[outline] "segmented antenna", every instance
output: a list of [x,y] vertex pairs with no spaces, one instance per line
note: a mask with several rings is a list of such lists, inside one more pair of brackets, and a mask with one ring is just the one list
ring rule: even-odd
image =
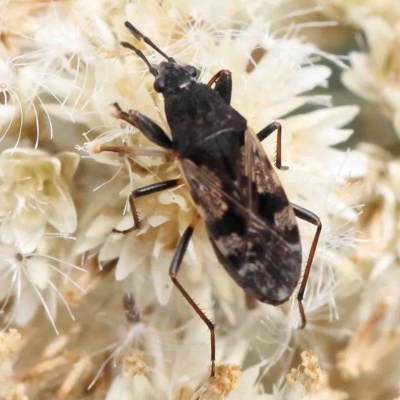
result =
[[134,51],[146,64],[148,67],[151,74],[156,77],[158,74],[158,72],[156,68],[152,67],[152,66],[141,50],[138,49],[134,46],[127,42],[121,42],[120,44],[124,47]]
[[125,21],[125,25],[130,31],[135,38],[139,40],[142,40],[151,47],[168,60],[168,62],[175,63],[177,62],[173,59],[175,58],[170,57],[166,54],[153,43],[149,38],[145,36],[130,23],[131,22]]

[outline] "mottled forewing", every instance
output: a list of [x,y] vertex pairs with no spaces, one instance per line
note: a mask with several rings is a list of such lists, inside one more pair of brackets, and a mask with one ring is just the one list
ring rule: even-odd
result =
[[280,182],[257,137],[251,130],[247,129],[236,157],[232,157],[230,169],[234,171],[235,179],[228,179],[222,170],[214,169],[212,165],[199,165],[189,159],[182,160],[182,169],[198,208],[204,219],[209,237],[219,260],[237,283],[249,293],[261,301],[273,304],[278,304],[288,299],[295,288],[299,279],[301,267],[301,249],[299,233],[294,213]]
[[238,165],[238,172],[239,188],[241,188],[242,198],[243,202],[249,210],[264,221],[272,231],[276,233],[281,237],[283,242],[292,243],[292,244],[299,243],[300,239],[295,215],[282,185],[272,165],[254,132],[248,127],[244,137],[244,145],[241,150],[241,159]]

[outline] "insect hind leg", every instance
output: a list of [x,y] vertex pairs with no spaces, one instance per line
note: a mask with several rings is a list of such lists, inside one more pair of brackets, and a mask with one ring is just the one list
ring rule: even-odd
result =
[[276,154],[275,165],[278,169],[282,170],[286,170],[289,168],[285,166],[282,166],[282,157],[281,153],[282,149],[282,145],[281,141],[282,137],[282,127],[280,123],[276,121],[268,125],[259,132],[258,131],[257,136],[261,142],[268,137],[275,131],[277,131],[277,139]]
[[205,314],[182,286],[177,279],[177,275],[179,271],[183,258],[192,235],[195,228],[200,219],[198,214],[189,227],[184,232],[179,242],[175,253],[169,269],[169,274],[174,284],[197,314],[207,326],[210,331],[211,339],[211,377],[215,377],[215,325]]
[[300,286],[297,297],[300,314],[301,315],[302,325],[299,327],[302,329],[306,326],[306,318],[303,304],[303,300],[304,294],[309,277],[313,260],[316,250],[319,238],[322,228],[322,224],[320,218],[312,212],[292,203],[291,204],[297,217],[310,223],[317,226],[316,232],[313,239],[308,259],[306,265],[305,270]]
[[129,201],[133,219],[133,226],[125,230],[121,230],[113,229],[113,233],[119,233],[126,234],[140,228],[140,219],[135,206],[134,199],[155,193],[159,192],[179,186],[184,184],[184,180],[179,178],[160,182],[142,187],[135,190],[131,193],[129,197]]

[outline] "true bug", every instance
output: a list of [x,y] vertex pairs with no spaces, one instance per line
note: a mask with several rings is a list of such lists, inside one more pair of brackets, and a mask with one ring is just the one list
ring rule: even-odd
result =
[[[277,130],[277,142],[276,167],[281,170],[281,124],[274,122],[255,134],[247,124],[246,119],[230,106],[232,87],[231,73],[227,70],[219,71],[206,86],[195,79],[197,71],[193,66],[182,66],[166,54],[128,22],[124,24],[138,40],[142,40],[168,60],[157,67],[153,67],[141,51],[127,42],[121,42],[122,46],[132,50],[144,61],[155,78],[154,89],[164,97],[166,118],[172,133],[172,140],[154,121],[136,111],[123,112],[117,103],[113,104],[116,117],[129,123],[137,128],[150,140],[175,156],[179,161],[182,178],[157,183],[134,190],[129,198],[134,224],[129,230],[113,232],[127,233],[139,227],[139,220],[134,203],[134,199],[182,185],[187,183],[199,214],[181,237],[169,269],[169,274],[174,284],[208,327],[211,334],[211,377],[215,371],[215,338],[214,325],[203,312],[177,280],[177,275],[193,231],[200,218],[204,219],[209,238],[219,261],[230,275],[248,294],[265,303],[278,305],[288,300],[294,291],[300,278],[302,262],[302,255],[299,231],[295,216],[312,223],[317,227],[297,297],[303,328],[306,322],[302,301],[322,226],[320,219],[315,214],[289,202],[276,173],[261,146],[261,142]],[[126,153],[126,148],[102,146],[100,151],[114,151]]]

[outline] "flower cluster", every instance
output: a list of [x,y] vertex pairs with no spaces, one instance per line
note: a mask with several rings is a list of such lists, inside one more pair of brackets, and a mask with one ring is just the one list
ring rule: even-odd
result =
[[[396,384],[390,380],[385,380],[385,368],[400,350],[400,337],[398,333],[399,299],[397,288],[400,281],[398,257],[399,253],[399,233],[398,214],[400,197],[398,184],[399,162],[393,155],[377,146],[364,144],[359,148],[368,156],[367,172],[357,188],[353,187],[360,199],[365,205],[360,220],[359,245],[354,255],[356,264],[365,281],[364,287],[357,297],[349,315],[349,325],[353,331],[346,345],[336,356],[336,366],[343,379],[348,382],[359,382],[362,387],[361,396],[371,390],[377,393],[392,391]],[[371,374],[382,380],[382,385],[375,389]],[[399,372],[396,365],[390,365],[391,372],[395,377]]]
[[71,279],[65,269],[81,269],[59,258],[65,250],[55,247],[55,239],[60,239],[75,231],[77,223],[76,209],[70,193],[69,185],[78,165],[79,157],[73,153],[64,152],[53,156],[43,150],[28,149],[6,150],[0,155],[1,173],[0,181],[1,203],[0,248],[1,260],[2,312],[10,308],[6,316],[7,326],[13,323],[24,326],[31,321],[39,304],[42,304],[56,331],[54,321],[58,295],[69,309],[57,286],[63,281]]
[[337,0],[316,0],[322,7],[325,12],[332,18],[340,20],[343,24],[350,24],[360,28],[364,20],[372,16],[376,16],[384,20],[390,24],[396,24],[400,18],[400,11],[395,0],[359,0],[355,1]]
[[21,334],[15,329],[11,329],[7,332],[2,332],[0,335],[0,396],[5,399],[28,400],[26,393],[26,389],[24,385],[13,381],[14,372],[13,361],[14,354],[17,353],[21,346]]
[[344,84],[358,95],[368,101],[378,104],[382,111],[383,115],[393,120],[394,128],[400,136],[400,59],[399,55],[400,41],[400,15],[396,25],[392,26],[379,17],[374,16],[364,20],[361,26],[366,36],[370,52],[366,53],[354,52],[350,53],[350,60],[352,68],[344,72],[342,77]]
[[[339,387],[345,379],[359,379],[398,346],[396,293],[382,272],[393,267],[391,250],[399,229],[392,221],[387,226],[374,214],[374,225],[360,217],[360,202],[379,201],[388,216],[393,211],[395,162],[379,159],[362,149],[344,152],[337,148],[354,133],[348,126],[360,112],[357,105],[334,106],[330,90],[331,66],[345,68],[342,58],[327,53],[300,36],[296,16],[312,14],[316,9],[284,12],[285,1],[269,2],[262,0],[243,1],[149,0],[89,0],[32,2],[26,5],[12,0],[1,5],[0,89],[0,296],[4,330],[18,324],[25,347],[11,349],[20,356],[7,376],[13,376],[12,398],[134,400],[138,399],[177,400],[293,400],[347,399],[351,394]],[[173,284],[168,271],[179,242],[188,227],[198,214],[187,184],[132,200],[129,196],[134,189],[181,177],[180,159],[148,140],[138,128],[119,118],[121,110],[137,110],[153,120],[170,135],[162,97],[155,92],[149,68],[138,55],[119,44],[128,41],[143,53],[153,69],[165,58],[126,29],[124,21],[129,21],[179,64],[195,66],[198,81],[207,84],[219,70],[230,69],[233,80],[232,104],[256,133],[275,120],[282,125],[282,161],[285,168],[276,171],[290,201],[318,216],[323,225],[303,301],[308,324],[303,331],[295,292],[287,303],[277,306],[259,303],[249,296],[231,278],[217,258],[202,220],[197,224],[179,270],[178,281],[216,327],[216,372],[210,377],[210,334]],[[393,16],[387,7],[388,19],[377,23],[385,26],[385,47],[375,49],[385,59],[370,67],[367,55],[363,56],[363,75],[354,68],[346,71],[343,80],[383,101],[391,116],[396,114],[396,95],[373,81],[377,75],[389,88],[397,78]],[[366,271],[359,267],[369,262],[363,250],[373,252],[379,240],[370,245],[364,243],[379,230],[386,231],[386,242],[376,251],[382,262]],[[304,268],[316,233],[316,225],[299,220]],[[318,1],[347,13],[339,18],[354,24],[348,16],[357,10],[345,2]],[[270,160],[276,159],[275,135],[261,143]],[[387,177],[387,184],[379,186],[381,175],[370,177],[372,159]],[[377,19],[372,0],[365,3],[363,15]],[[365,281],[371,286],[372,300],[366,299]],[[368,69],[368,89],[361,83]],[[3,338],[17,337],[12,329]],[[369,347],[375,348],[369,358],[365,354]],[[357,221],[366,228],[357,233]],[[349,306],[357,297],[360,307]],[[378,282],[385,283],[385,289],[378,291]],[[282,21],[289,21],[289,28],[282,28]],[[393,386],[389,381],[385,387],[389,393]],[[380,308],[370,306],[374,299]]]
[[[354,51],[349,54],[351,67],[342,73],[342,80],[345,85],[362,99],[374,104],[369,110],[375,109],[379,111],[372,113],[365,111],[366,120],[378,122],[372,131],[369,139],[380,146],[387,146],[386,150],[376,145],[362,144],[359,148],[367,158],[366,174],[353,193],[364,205],[364,210],[361,216],[358,236],[359,244],[353,259],[358,271],[365,281],[365,286],[355,298],[354,306],[349,309],[349,327],[352,332],[344,348],[340,350],[336,356],[336,366],[343,380],[359,388],[357,394],[361,399],[372,396],[384,398],[389,392],[394,399],[398,394],[398,384],[394,380],[386,379],[388,369],[393,377],[400,373],[391,358],[399,354],[398,317],[399,319],[398,296],[395,288],[399,283],[398,264],[399,250],[399,227],[398,222],[399,196],[398,183],[399,163],[395,148],[396,143],[389,129],[378,130],[385,125],[385,119],[392,123],[395,132],[400,136],[399,78],[400,64],[398,56],[400,17],[397,1],[372,1],[366,0],[358,2],[339,2],[321,1],[322,4],[335,7],[341,13],[330,14],[332,18],[337,18],[342,22],[349,23],[362,30],[365,40],[363,51]],[[383,384],[376,386],[377,380]]]

